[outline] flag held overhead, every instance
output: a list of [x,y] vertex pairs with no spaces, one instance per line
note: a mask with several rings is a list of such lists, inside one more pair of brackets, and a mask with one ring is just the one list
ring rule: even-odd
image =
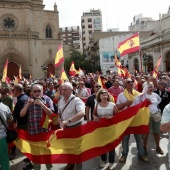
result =
[[125,56],[124,55],[132,53],[140,50],[139,34],[140,33],[137,33],[133,35],[129,38],[122,42],[118,44],[118,51],[119,51],[121,56]]
[[64,61],[64,59],[63,48],[61,44],[60,44],[58,48],[58,50],[56,54],[55,63],[55,67],[59,67]]

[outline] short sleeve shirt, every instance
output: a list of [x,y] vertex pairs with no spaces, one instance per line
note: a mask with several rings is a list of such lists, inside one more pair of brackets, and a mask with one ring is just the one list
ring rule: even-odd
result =
[[[61,98],[61,99],[58,104],[58,109],[60,115],[61,113],[61,119],[63,120],[67,120],[71,118],[79,112],[83,110],[84,114],[85,112],[85,105],[81,99],[77,97],[76,97],[73,95],[71,95],[68,100],[68,103],[70,100],[70,102],[65,109],[63,108],[65,107],[67,103],[65,102],[64,98]],[[83,118],[79,120],[74,122],[68,123],[67,126],[72,126],[76,124],[81,122],[83,119]],[[64,111],[62,110],[64,109]]]
[[[29,108],[28,119],[28,130],[30,134],[37,134],[43,132],[47,132],[48,130],[49,129],[45,129],[40,126],[42,125],[40,125],[43,112],[43,110],[40,106],[33,103]],[[52,101],[48,96],[44,95],[43,94],[42,101],[46,106],[47,107],[52,110],[54,110],[53,106],[53,102]]]
[[[0,103],[0,114],[2,115],[0,115],[2,119],[3,119],[7,126],[7,119],[10,119],[11,117],[11,112],[9,108],[9,107],[2,103]],[[1,139],[5,137],[6,137],[6,128],[1,121],[0,119],[0,139]]]

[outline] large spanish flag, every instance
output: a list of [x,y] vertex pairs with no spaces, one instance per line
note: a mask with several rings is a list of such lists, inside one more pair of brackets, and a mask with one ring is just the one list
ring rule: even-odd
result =
[[121,56],[123,56],[127,54],[135,52],[140,50],[139,34],[140,33],[137,33],[133,35],[129,38],[122,42],[118,44],[118,51],[119,51]]
[[153,75],[153,77],[158,78],[158,69],[161,63],[162,57],[163,56],[160,56],[157,62],[157,64],[156,64],[152,73]]
[[74,76],[79,72],[75,69],[75,65],[73,60],[70,67],[69,74],[70,76]]
[[60,44],[58,48],[58,50],[56,54],[55,63],[55,67],[57,67],[61,65],[64,61],[64,57],[62,44]]
[[18,131],[19,135],[19,139],[14,142],[17,147],[32,161],[39,164],[64,163],[80,163],[90,159],[96,157],[113,149],[120,143],[124,135],[129,134],[137,134],[148,133],[149,113],[148,105],[150,104],[146,99],[145,101],[137,105],[120,112],[115,116],[113,118],[109,119],[102,118],[99,122],[92,121],[88,123],[78,127],[61,130],[51,131],[47,133],[42,133],[35,135],[31,135],[27,132],[22,130]]
[[2,78],[2,82],[6,82],[7,75],[8,65],[8,59],[7,59],[5,64],[4,67]]

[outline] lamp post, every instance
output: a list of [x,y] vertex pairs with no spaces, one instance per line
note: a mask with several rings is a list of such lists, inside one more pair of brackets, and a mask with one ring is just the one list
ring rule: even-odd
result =
[[48,66],[44,65],[42,66],[41,67],[44,72],[44,77],[47,78],[47,72]]

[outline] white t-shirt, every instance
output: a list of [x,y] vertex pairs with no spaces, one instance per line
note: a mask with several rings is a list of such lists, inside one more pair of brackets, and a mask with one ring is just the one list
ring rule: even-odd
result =
[[[119,105],[117,104],[121,104],[128,101],[129,100],[125,97],[124,92],[123,92],[119,94],[117,100],[116,104]],[[134,106],[142,102],[143,100],[142,99],[142,95],[138,95],[140,96],[136,96],[133,102],[130,106]],[[123,110],[127,108],[127,106],[123,109],[121,110]]]
[[[71,95],[68,100],[69,101],[71,102],[67,105],[67,106],[64,111],[63,110],[65,106],[67,103],[66,104],[64,98],[61,98],[58,104],[58,113],[61,114],[61,119],[63,120],[67,120],[71,118],[75,115],[82,110],[83,110],[85,114],[85,105],[81,99],[77,97],[73,96],[75,95]],[[83,119],[83,118],[79,120],[74,122],[68,123],[67,126],[71,126],[81,122]],[[71,99],[72,97],[75,97],[72,101]],[[63,114],[62,112],[63,111]]]
[[144,99],[149,98],[152,103],[152,104],[149,105],[149,109],[151,114],[154,114],[158,109],[157,105],[158,107],[158,105],[161,101],[161,99],[159,95],[155,93],[150,94],[152,95],[146,94],[143,95],[143,100],[146,100]]
[[107,116],[113,116],[113,111],[115,104],[113,102],[109,102],[109,104],[105,107],[100,106],[100,104],[97,105],[97,114],[99,118],[101,118]]

